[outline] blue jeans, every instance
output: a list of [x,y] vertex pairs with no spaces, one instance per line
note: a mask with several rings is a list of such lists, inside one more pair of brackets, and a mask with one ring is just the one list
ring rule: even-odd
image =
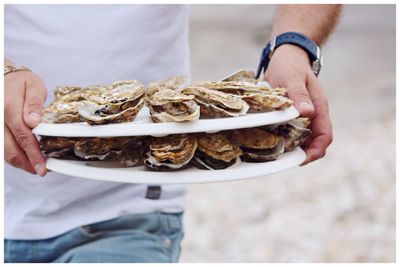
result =
[[5,262],[55,262],[59,263],[72,262],[100,263],[145,262],[178,262],[180,251],[180,243],[183,237],[182,217],[183,213],[171,214],[156,212],[152,213],[131,215],[125,215],[114,219],[79,227],[58,236],[52,238],[41,240],[14,240],[6,239],[4,242],[4,254]]

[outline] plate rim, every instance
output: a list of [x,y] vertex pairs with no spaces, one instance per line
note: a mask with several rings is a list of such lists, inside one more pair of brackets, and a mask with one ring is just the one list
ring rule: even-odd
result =
[[170,134],[204,132],[211,133],[225,130],[254,127],[283,122],[299,117],[299,112],[292,106],[285,110],[256,113],[250,113],[243,116],[226,118],[206,119],[201,119],[196,121],[190,122],[174,123],[176,122],[160,123],[151,122],[147,123],[137,123],[134,122],[103,125],[96,125],[92,126],[85,123],[54,124],[44,123],[40,123],[34,128],[32,132],[37,135],[50,136],[77,137],[107,137],[130,136],[143,136],[147,135],[154,136],[164,136]]
[[[298,166],[305,160],[306,154],[301,148],[297,147],[293,151],[282,154],[277,160],[260,163],[253,163],[243,162],[237,167],[220,170],[200,170],[193,167],[183,170],[172,172],[162,172],[138,170],[132,171],[132,169],[141,167],[115,168],[104,168],[92,166],[88,166],[85,161],[80,161],[64,160],[51,158],[47,159],[46,165],[48,169],[57,172],[67,175],[80,178],[112,182],[142,184],[189,184],[212,183],[250,179],[265,176]],[[123,178],[109,178],[113,175],[118,175]],[[93,177],[94,169],[96,169],[97,174]],[[151,175],[155,177],[145,178],[146,175]],[[183,177],[191,176],[196,178],[180,178]],[[205,178],[198,178],[203,175]]]

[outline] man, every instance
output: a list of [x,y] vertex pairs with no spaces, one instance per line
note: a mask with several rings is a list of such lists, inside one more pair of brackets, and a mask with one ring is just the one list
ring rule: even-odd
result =
[[[178,75],[189,76],[188,25],[188,7],[176,5],[125,5],[7,5],[5,9],[5,65],[27,66],[34,71],[18,69],[5,75],[5,161],[5,262],[176,262],[179,257],[181,240],[183,236],[182,221],[185,189],[180,186],[162,186],[160,196],[155,199],[149,196],[153,188],[143,185],[123,184],[82,179],[54,173],[47,173],[44,159],[31,129],[39,123],[47,95],[47,103],[53,99],[48,90],[59,84],[72,84],[83,85],[109,83],[117,80],[134,78],[146,83]],[[287,87],[289,96],[301,114],[312,119],[313,138],[306,148],[307,157],[304,164],[323,157],[332,139],[332,131],[326,99],[310,64],[309,54],[296,44],[284,43],[274,50],[264,76],[272,85]],[[287,32],[297,32],[303,34],[318,45],[325,41],[335,25],[340,9],[338,5],[284,5],[277,8],[271,38]]]

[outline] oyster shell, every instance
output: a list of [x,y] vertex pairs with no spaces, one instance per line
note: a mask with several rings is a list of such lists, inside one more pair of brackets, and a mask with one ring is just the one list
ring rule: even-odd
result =
[[199,86],[191,86],[183,89],[182,92],[187,95],[195,95],[195,100],[200,107],[201,116],[206,117],[232,117],[241,116],[246,114],[249,108],[248,104],[239,97],[239,96],[218,91]]
[[292,151],[295,147],[303,145],[307,140],[312,133],[309,128],[310,124],[310,120],[307,118],[300,117],[286,122],[264,126],[261,128],[280,136],[285,139],[285,152]]
[[149,97],[155,93],[160,90],[166,89],[170,89],[175,91],[179,91],[179,90],[182,86],[186,80],[186,78],[181,76],[177,77],[173,77],[165,80],[153,82],[149,83],[149,84],[146,90],[146,95]]
[[255,83],[257,82],[255,73],[252,71],[245,70],[241,69],[231,74],[222,80],[223,81],[246,81],[248,82]]
[[43,152],[47,157],[65,159],[76,159],[76,157],[74,153],[74,146],[75,142],[79,139],[75,138],[60,137],[46,136],[41,136],[40,140],[39,141],[40,147]]
[[142,164],[143,163],[144,155],[148,148],[147,143],[145,139],[141,139],[143,140],[133,141],[135,142],[130,142],[124,147],[122,151],[115,156],[115,159],[120,165],[128,167],[137,166]]
[[184,134],[179,134],[177,135],[170,135],[163,137],[154,138],[150,141],[149,150],[146,155],[145,161],[144,162],[146,166],[154,170],[176,170],[184,168],[188,164],[192,158],[196,150],[197,146],[197,142],[196,138],[192,135]]
[[284,96],[287,92],[287,88],[276,87],[278,88],[272,88],[267,84],[263,84],[263,82],[252,83],[245,81],[225,81],[219,82],[215,81],[213,82],[198,82],[197,85],[205,87],[209,89],[221,91],[228,93],[240,96],[249,106],[251,111],[263,111],[280,110],[288,108],[292,105],[293,101],[288,98]]
[[[70,95],[76,92],[79,92],[81,88],[82,87],[76,86],[57,86],[53,91],[56,98],[57,99],[59,99],[67,95]],[[73,100],[71,101],[76,101],[74,100]]]
[[103,138],[99,138],[95,137],[93,138],[88,138],[82,139],[76,142],[74,146],[74,153],[79,157],[87,160],[91,159],[100,160],[109,160],[116,161],[124,166],[135,166],[142,162],[143,157],[146,146],[145,145],[145,140],[140,137],[123,137]]
[[46,109],[43,117],[41,122],[50,123],[67,123],[80,122],[81,118],[78,110],[89,103],[88,101],[62,102],[56,101],[49,105]]
[[198,137],[198,148],[192,161],[192,164],[201,169],[224,169],[236,164],[240,163],[240,158],[242,152],[239,146],[231,140],[225,132],[218,132],[220,133],[207,134],[203,134]]
[[85,121],[92,125],[98,125],[112,123],[128,122],[133,120],[144,105],[144,86],[135,80],[130,81],[119,81],[112,84],[109,89],[99,95],[95,95],[97,100],[94,101],[97,103],[90,103],[80,108],[79,113]]
[[293,103],[294,102],[290,99],[284,96],[259,92],[255,92],[251,93],[245,93],[242,97],[242,99],[248,103],[251,111],[262,111],[283,110],[289,108]]
[[200,108],[194,100],[194,95],[187,95],[183,94],[171,89],[161,89],[147,97],[147,101],[152,119],[156,122],[176,122],[193,121],[199,119],[200,115]]
[[283,138],[275,134],[256,128],[247,128],[233,131],[233,137],[234,141],[238,143],[244,154],[241,156],[242,160],[250,162],[262,162],[274,160],[278,158],[278,156],[284,152],[284,146],[285,142]]
[[102,94],[106,92],[108,90],[108,86],[93,85],[87,87],[81,88],[79,92],[82,98],[88,101],[99,104],[107,104],[107,102],[102,96]]

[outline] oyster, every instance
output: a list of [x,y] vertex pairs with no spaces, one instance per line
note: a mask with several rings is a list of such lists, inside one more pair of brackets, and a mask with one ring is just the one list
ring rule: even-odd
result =
[[196,150],[197,146],[197,142],[196,138],[192,135],[184,134],[178,134],[176,135],[170,135],[163,137],[154,138],[150,141],[149,150],[146,155],[145,161],[144,162],[146,166],[154,170],[176,170],[184,168],[188,164],[192,158]]
[[182,92],[187,95],[195,95],[195,100],[200,106],[200,110],[201,116],[208,117],[234,117],[244,115],[246,114],[249,108],[248,104],[239,97],[239,96],[218,91],[199,86],[191,86],[183,89]]
[[248,82],[255,83],[257,82],[255,73],[252,71],[245,70],[241,69],[231,74],[222,80],[223,81],[246,81]]
[[80,89],[79,93],[83,99],[84,99],[91,102],[99,104],[106,104],[107,102],[102,96],[102,94],[106,92],[108,89],[108,87],[106,86],[94,85],[86,87]]
[[144,86],[135,80],[131,81],[121,81],[113,83],[108,90],[96,96],[97,100],[86,105],[79,109],[79,113],[84,120],[90,124],[95,125],[114,123],[128,122],[133,120],[144,105]]
[[140,137],[125,137],[103,138],[99,138],[96,137],[92,138],[88,138],[82,139],[76,142],[74,146],[74,153],[79,157],[83,159],[108,160],[116,161],[122,165],[127,166],[135,166],[142,162],[143,157],[146,146],[145,145],[145,140]]
[[55,101],[48,106],[45,110],[44,117],[43,115],[42,121],[46,123],[67,123],[80,122],[81,118],[79,113],[79,109],[88,104],[89,102],[85,101],[63,102]]
[[176,91],[177,91],[181,88],[184,83],[186,79],[185,77],[174,77],[161,81],[153,82],[149,83],[149,84],[146,90],[146,95],[149,97],[155,93],[160,90],[166,89],[170,89]]
[[[77,86],[57,86],[54,90],[54,94],[57,100],[68,95],[75,94],[75,93],[80,91],[81,87]],[[70,101],[74,101],[76,100],[72,100]]]
[[278,156],[284,152],[284,145],[285,143],[284,138],[261,129],[255,128],[247,128],[245,129],[235,130],[233,133],[233,137],[234,141],[238,143],[243,151],[242,160],[250,162],[262,162],[274,160],[278,158]]
[[284,96],[274,94],[270,94],[262,92],[255,92],[251,93],[245,93],[242,97],[242,99],[248,103],[251,111],[262,111],[283,110],[289,108],[293,103],[294,102],[290,99]]
[[293,101],[286,97],[287,89],[278,87],[276,88],[272,88],[267,84],[263,84],[261,81],[256,83],[252,83],[244,81],[225,81],[219,82],[216,81],[212,82],[201,82],[195,83],[199,86],[205,87],[209,89],[216,90],[240,96],[249,106],[251,111],[263,111],[280,110],[288,108],[292,105]]
[[292,151],[295,147],[300,146],[306,142],[308,138],[311,134],[311,130],[309,128],[310,124],[310,120],[307,118],[300,117],[286,122],[264,126],[262,128],[270,132],[283,137],[285,140],[285,152]]
[[60,137],[46,136],[41,136],[40,140],[39,141],[40,147],[44,154],[49,157],[53,158],[70,159],[76,159],[76,157],[74,153],[74,146],[75,142],[79,139],[75,138]]
[[194,95],[187,95],[183,94],[171,89],[162,89],[147,97],[147,101],[152,119],[156,122],[176,122],[193,121],[199,119],[200,115],[200,108],[194,100]]
[[224,169],[236,164],[240,164],[240,157],[242,153],[240,147],[235,143],[230,140],[227,134],[223,132],[199,135],[198,139],[198,148],[192,161],[192,164],[201,169]]
[[124,166],[129,167],[141,165],[143,163],[144,155],[147,151],[148,147],[147,143],[145,139],[141,139],[133,142],[129,142],[123,149],[121,152],[116,155],[114,159],[121,165]]

